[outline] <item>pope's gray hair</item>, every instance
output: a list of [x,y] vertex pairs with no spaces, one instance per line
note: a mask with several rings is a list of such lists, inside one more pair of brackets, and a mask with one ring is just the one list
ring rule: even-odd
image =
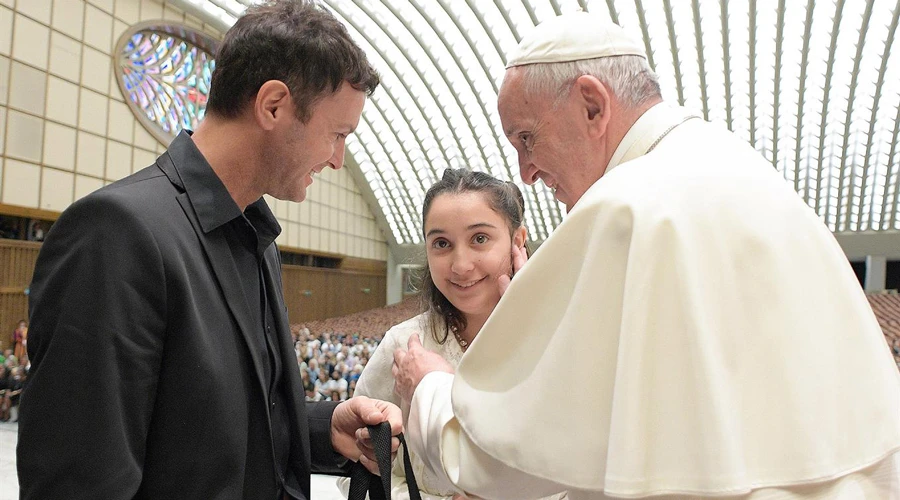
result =
[[638,107],[650,100],[662,97],[657,75],[650,68],[645,58],[640,56],[627,55],[606,57],[567,62],[551,63],[541,63],[522,66],[525,91],[532,95],[549,95],[554,97],[557,102],[566,97],[576,79],[584,75],[593,76],[609,87],[612,92],[624,106],[632,108]]

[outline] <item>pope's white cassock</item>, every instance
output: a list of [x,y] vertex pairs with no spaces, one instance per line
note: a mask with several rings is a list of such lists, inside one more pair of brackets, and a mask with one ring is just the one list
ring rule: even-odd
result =
[[666,495],[689,497],[900,499],[900,376],[875,318],[843,252],[828,229],[774,168],[745,142],[679,108],[659,103],[643,115],[621,141],[604,176],[591,187],[516,277],[454,374],[427,374],[414,393],[407,432],[410,445],[449,486],[470,496],[515,499],[536,498],[567,489],[572,499]]

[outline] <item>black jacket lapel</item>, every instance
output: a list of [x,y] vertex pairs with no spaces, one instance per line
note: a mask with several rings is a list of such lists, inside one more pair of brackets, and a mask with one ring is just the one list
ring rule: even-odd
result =
[[264,380],[262,360],[254,346],[249,307],[239,282],[239,276],[223,232],[216,230],[205,233],[202,228],[177,170],[167,152],[158,158],[157,164],[170,180],[182,192],[176,198],[196,233],[201,244],[234,320],[240,330],[248,349],[262,394],[268,394],[267,385]]

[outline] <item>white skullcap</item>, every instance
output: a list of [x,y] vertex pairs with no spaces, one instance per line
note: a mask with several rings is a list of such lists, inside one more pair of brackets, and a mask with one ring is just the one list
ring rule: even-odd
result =
[[643,45],[629,35],[619,26],[599,16],[579,11],[564,14],[544,21],[536,26],[509,55],[506,68],[531,64],[542,63],[568,62],[605,57],[629,55],[646,57]]

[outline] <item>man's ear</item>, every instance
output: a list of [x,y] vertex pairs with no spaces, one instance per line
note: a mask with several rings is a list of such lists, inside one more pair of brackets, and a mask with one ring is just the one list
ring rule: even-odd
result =
[[589,75],[581,75],[575,82],[573,92],[577,92],[579,106],[582,108],[582,115],[587,125],[590,134],[595,137],[601,137],[606,134],[610,118],[611,94],[608,88],[596,77]]
[[263,130],[272,130],[281,121],[289,117],[288,113],[294,113],[294,105],[288,88],[283,82],[276,80],[269,80],[260,87],[253,101],[253,115],[255,120]]

